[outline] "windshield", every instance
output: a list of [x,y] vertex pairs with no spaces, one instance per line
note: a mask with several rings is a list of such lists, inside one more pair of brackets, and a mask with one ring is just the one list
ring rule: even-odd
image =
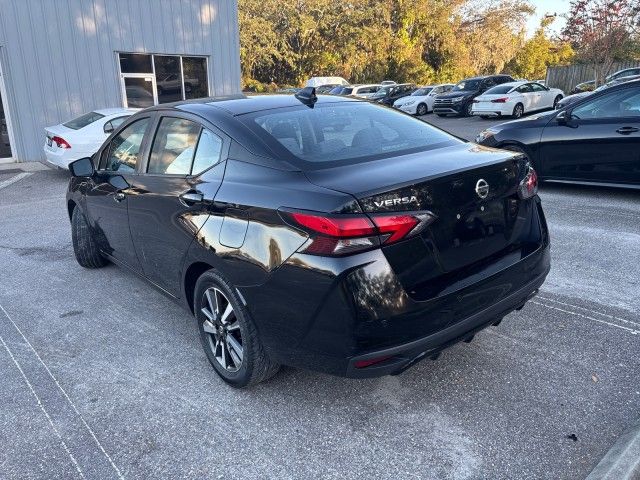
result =
[[512,90],[515,87],[512,85],[499,85],[489,89],[484,93],[487,94],[505,94]]
[[473,91],[478,90],[480,85],[481,81],[476,79],[477,80],[465,80],[458,83],[452,90],[453,91]]
[[430,87],[428,88],[420,88],[415,91],[410,95],[412,96],[424,96],[429,94],[429,93],[434,89]]
[[393,87],[387,86],[388,87],[383,87],[379,89],[376,93],[373,94],[371,98],[381,98],[386,96],[390,91]]
[[63,124],[65,127],[70,128],[76,130],[83,128],[96,121],[104,117],[105,116],[96,112],[90,112]]
[[283,148],[296,159],[302,161],[306,168],[314,169],[400,155],[455,144],[460,141],[448,134],[433,127],[422,121],[395,111],[364,102],[351,102],[343,104],[317,104],[312,108],[304,106],[257,112],[237,117],[277,152]]

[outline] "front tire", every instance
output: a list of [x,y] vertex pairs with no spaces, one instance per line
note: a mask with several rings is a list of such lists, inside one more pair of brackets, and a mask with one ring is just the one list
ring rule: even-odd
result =
[[227,383],[233,387],[240,388],[259,383],[273,376],[280,367],[268,357],[261,343],[256,329],[248,311],[234,288],[221,276],[213,270],[209,270],[200,277],[196,284],[194,298],[194,309],[202,345],[209,361],[218,375]]
[[464,108],[463,117],[471,117],[472,115],[472,102],[469,102]]
[[556,110],[559,102],[563,99],[562,95],[558,95],[554,100],[553,106],[553,110]]
[[419,117],[420,116],[426,115],[428,113],[428,109],[426,105],[423,103],[421,103],[417,106],[416,113]]
[[75,257],[77,261],[82,267],[92,269],[104,267],[108,262],[101,254],[97,245],[93,237],[89,226],[83,213],[76,206],[72,213],[71,225],[72,229],[72,241]]

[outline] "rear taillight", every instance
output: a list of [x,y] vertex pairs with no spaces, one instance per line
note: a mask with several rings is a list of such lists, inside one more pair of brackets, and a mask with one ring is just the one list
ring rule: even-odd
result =
[[282,211],[283,215],[295,226],[304,229],[310,236],[309,240],[298,251],[318,255],[340,256],[362,251],[393,243],[419,233],[434,220],[434,216],[428,212],[366,215],[365,214],[349,215]]
[[502,98],[492,99],[491,102],[494,103],[506,103],[508,100],[507,96]]
[[60,148],[65,149],[69,149],[72,147],[71,146],[66,140],[59,136],[56,136],[52,137],[52,142],[56,143],[59,149]]
[[536,172],[533,167],[529,166],[526,175],[520,183],[518,190],[518,194],[521,199],[527,199],[532,197],[536,195],[538,191],[538,177]]

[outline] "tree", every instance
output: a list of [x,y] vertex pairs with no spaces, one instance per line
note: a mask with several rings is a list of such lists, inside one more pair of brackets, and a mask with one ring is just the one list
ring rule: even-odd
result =
[[577,51],[580,59],[593,65],[597,84],[603,83],[605,77],[610,71],[615,61],[629,57],[635,46],[634,40],[640,20],[640,2],[636,0],[572,0],[570,10],[567,16],[567,23],[562,33],[563,37],[572,44],[573,48]]
[[569,63],[572,59],[574,55],[574,51],[569,43],[560,41],[552,40],[546,31],[555,18],[552,17],[542,19],[540,26],[535,33],[514,56],[507,66],[507,71],[516,77],[521,78],[536,79],[545,78],[547,67],[554,65],[560,65]]

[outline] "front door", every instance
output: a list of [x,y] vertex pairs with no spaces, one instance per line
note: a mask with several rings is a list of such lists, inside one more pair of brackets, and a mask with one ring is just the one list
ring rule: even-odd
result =
[[100,152],[99,163],[86,194],[86,208],[91,225],[95,233],[95,237],[101,251],[111,256],[131,269],[140,272],[141,268],[132,240],[129,228],[128,209],[129,200],[134,192],[131,188],[136,174],[136,166],[144,146],[145,135],[151,123],[149,116],[135,121],[127,126],[112,139]]
[[126,108],[146,108],[157,104],[157,92],[154,74],[121,74],[121,81],[123,96],[123,101]]
[[147,161],[140,166],[140,174],[133,179],[136,195],[129,197],[129,221],[132,236],[145,276],[157,285],[175,296],[181,296],[182,266],[185,256],[206,214],[205,204],[213,199],[222,181],[223,168],[211,167],[219,163],[223,144],[222,137],[205,128],[197,120],[172,116],[163,116],[158,123]]
[[567,124],[559,124],[553,120],[543,131],[541,146],[541,158],[544,177],[581,181],[633,183],[640,184],[640,85],[636,84],[612,91],[581,103],[566,112],[569,117]]

